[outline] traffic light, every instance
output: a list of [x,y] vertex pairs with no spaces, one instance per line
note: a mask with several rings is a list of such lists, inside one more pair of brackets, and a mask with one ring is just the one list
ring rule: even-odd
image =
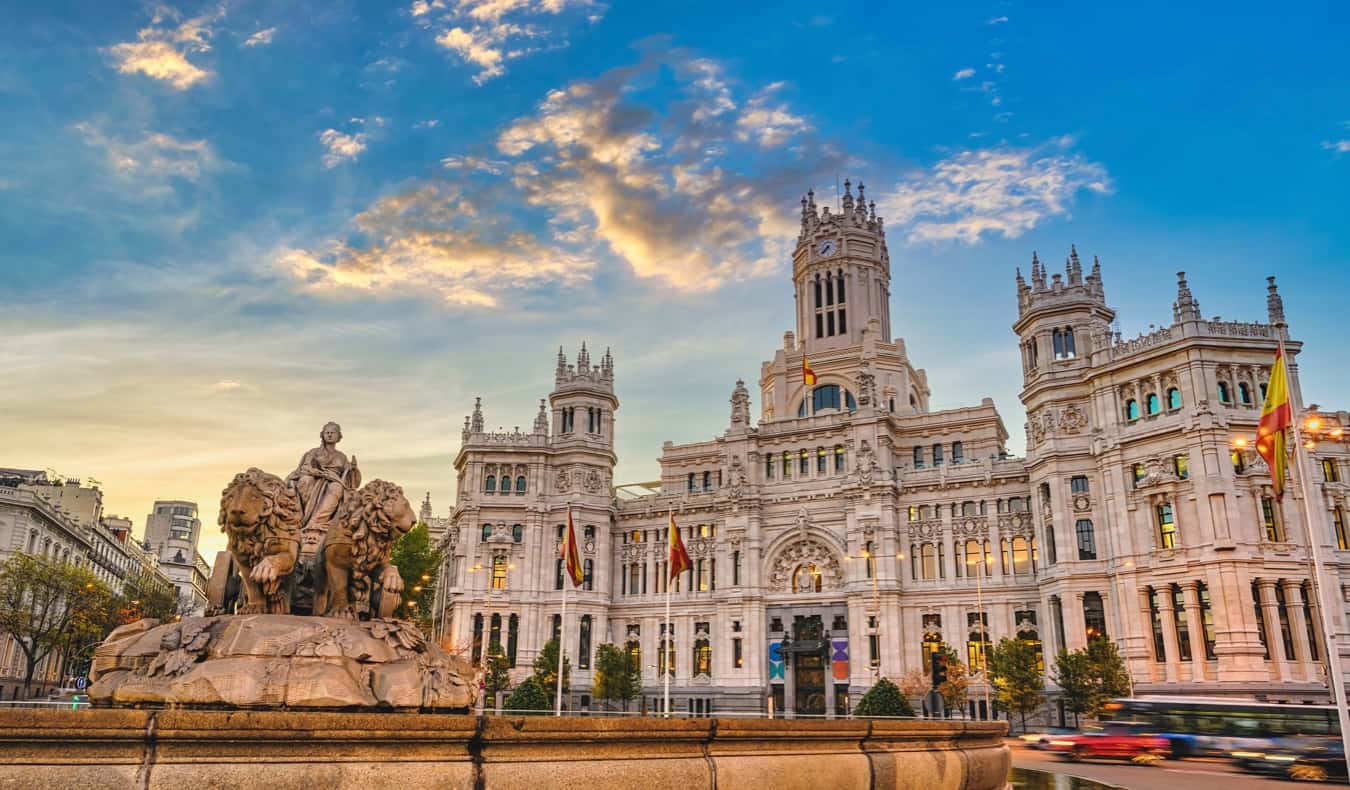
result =
[[931,669],[932,687],[935,689],[947,680],[948,658],[944,652],[936,651],[931,654]]

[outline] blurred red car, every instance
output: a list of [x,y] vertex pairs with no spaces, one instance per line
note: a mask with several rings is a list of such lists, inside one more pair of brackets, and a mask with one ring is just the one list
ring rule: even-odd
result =
[[1106,723],[1100,731],[1078,735],[1056,737],[1044,745],[1045,750],[1061,753],[1065,758],[1074,761],[1088,759],[1122,759],[1144,764],[1160,761],[1170,755],[1171,745],[1167,739],[1159,735],[1141,731],[1138,725],[1126,723]]

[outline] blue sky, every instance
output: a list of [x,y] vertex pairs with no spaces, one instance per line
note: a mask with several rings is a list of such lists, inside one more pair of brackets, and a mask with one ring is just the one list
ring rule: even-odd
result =
[[367,475],[392,479],[448,509],[462,417],[481,394],[490,427],[528,426],[550,384],[557,345],[615,349],[621,482],[654,478],[661,441],[703,439],[723,430],[735,378],[754,379],[792,321],[788,257],[802,191],[833,196],[836,175],[864,181],[887,221],[892,261],[893,320],[942,409],[994,396],[1019,450],[1022,444],[1013,267],[1066,256],[1070,243],[1102,260],[1107,292],[1126,337],[1170,321],[1176,271],[1185,270],[1206,315],[1263,321],[1265,274],[1278,275],[1295,335],[1307,342],[1301,365],[1307,399],[1344,408],[1349,387],[1341,314],[1350,283],[1350,68],[1342,53],[1350,12],[1333,2],[1272,11],[1268,4],[1026,3],[870,4],[587,3],[574,0],[429,0],[389,3],[32,3],[10,10],[0,38],[0,250],[4,465],[47,468],[103,481],[110,510],[142,520],[154,497],[196,498],[211,522],[219,488],[249,464],[286,474],[328,418],[339,420]]

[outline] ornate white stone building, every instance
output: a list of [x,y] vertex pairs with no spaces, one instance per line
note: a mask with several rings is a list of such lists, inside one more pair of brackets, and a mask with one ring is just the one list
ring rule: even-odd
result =
[[[1179,693],[1325,702],[1317,596],[1311,591],[1306,529],[1321,543],[1342,584],[1330,594],[1337,619],[1345,617],[1347,454],[1336,441],[1316,448],[1316,499],[1311,526],[1296,485],[1276,504],[1265,467],[1250,448],[1284,311],[1271,277],[1265,323],[1204,319],[1182,275],[1170,325],[1131,341],[1113,333],[1100,264],[1085,274],[1076,249],[1054,275],[1033,256],[1030,284],[1017,273],[1015,330],[1022,346],[1027,458],[1008,457],[1006,428],[991,399],[960,409],[929,411],[929,381],[889,325],[890,266],[882,219],[847,184],[840,214],[804,198],[793,264],[795,326],[759,373],[759,420],[743,381],[733,388],[728,426],[706,442],[662,446],[660,481],[614,486],[615,366],[608,352],[594,365],[584,345],[573,364],[559,351],[554,385],[528,433],[486,433],[480,400],[466,421],[456,463],[458,498],[440,543],[446,557],[437,605],[436,632],[477,661],[497,641],[523,677],[540,647],[558,631],[561,529],[571,507],[589,576],[582,590],[569,594],[565,640],[573,665],[573,705],[588,706],[596,647],[604,641],[627,646],[641,660],[647,705],[660,696],[661,672],[671,670],[677,709],[696,714],[732,710],[840,713],[881,674],[893,678],[926,665],[926,654],[944,641],[978,667],[984,646],[1006,636],[1035,641],[1048,657],[1100,633],[1120,644],[1138,693]],[[695,565],[675,586],[672,622],[663,627],[667,517],[673,511]],[[971,684],[971,714],[984,715],[980,681]],[[804,386],[803,356],[819,380]]]

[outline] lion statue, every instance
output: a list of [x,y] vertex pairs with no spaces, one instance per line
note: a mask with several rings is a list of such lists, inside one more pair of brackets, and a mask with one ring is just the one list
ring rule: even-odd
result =
[[298,554],[300,511],[295,494],[281,478],[256,468],[251,468],[236,475],[222,493],[218,523],[228,538],[227,546],[242,585],[245,599],[239,611],[244,614],[273,613],[286,614],[290,612],[289,594],[282,587],[282,583],[295,567]]
[[390,617],[400,601],[404,585],[398,570],[389,560],[396,540],[410,530],[416,522],[416,516],[401,487],[383,480],[374,480],[357,490],[345,494],[334,519],[319,548],[315,561],[315,614],[350,619],[372,616],[372,600],[377,604],[374,615],[382,620]]

